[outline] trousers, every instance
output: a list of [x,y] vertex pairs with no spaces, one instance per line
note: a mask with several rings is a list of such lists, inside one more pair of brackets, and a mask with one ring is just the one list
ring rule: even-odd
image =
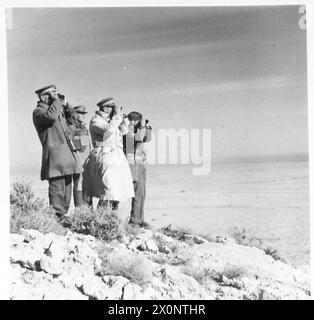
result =
[[48,180],[49,185],[48,192],[49,202],[50,206],[54,209],[57,216],[60,217],[64,216],[68,211],[70,206],[72,190],[72,175],[61,176],[52,178]]
[[137,181],[133,181],[134,191],[135,197],[132,198],[130,217],[130,222],[132,223],[136,223],[136,224],[144,222],[144,206],[146,195],[146,168],[144,164],[138,164],[138,177]]
[[76,208],[81,207],[79,206],[87,205],[91,206],[92,200],[91,198],[87,196],[86,192],[83,190],[82,185],[82,174],[73,174],[73,194],[74,204]]

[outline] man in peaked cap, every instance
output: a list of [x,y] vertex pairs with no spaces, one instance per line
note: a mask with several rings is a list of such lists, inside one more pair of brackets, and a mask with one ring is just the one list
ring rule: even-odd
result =
[[55,210],[56,214],[59,218],[63,218],[69,209],[72,190],[72,176],[82,172],[82,167],[76,150],[72,140],[72,136],[66,121],[64,112],[65,98],[61,100],[56,91],[56,86],[53,84],[39,89],[34,92],[38,95],[39,100],[36,107],[33,112],[33,122],[38,134],[42,147],[41,180],[48,180],[49,185],[48,192],[50,206]]
[[109,97],[105,98],[101,100],[97,103],[97,106],[101,108],[104,106],[110,104],[108,105],[114,104],[113,99],[113,97]]
[[106,112],[110,114],[110,118],[113,115],[114,111],[115,107],[116,109],[116,104],[114,102],[112,97],[108,97],[101,100],[97,103],[97,105],[101,111],[102,111]]
[[102,144],[103,140],[103,134],[102,130],[98,130],[97,127],[92,126],[94,118],[97,118],[97,113],[100,112],[104,115],[107,115],[108,119],[112,117],[115,111],[116,106],[114,102],[112,97],[108,97],[101,100],[97,103],[98,108],[99,106],[99,111],[96,111],[95,115],[94,116],[91,120],[90,122],[89,129],[93,146],[95,148],[98,144]]

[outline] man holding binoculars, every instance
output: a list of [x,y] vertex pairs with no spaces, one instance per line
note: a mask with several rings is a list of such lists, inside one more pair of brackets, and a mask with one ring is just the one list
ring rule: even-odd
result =
[[74,176],[78,177],[82,170],[82,166],[79,157],[72,140],[72,134],[67,124],[65,113],[69,111],[65,96],[57,93],[55,85],[49,85],[34,91],[38,96],[39,100],[36,107],[33,112],[33,122],[39,137],[42,147],[41,180],[48,180],[49,185],[48,192],[50,206],[55,210],[56,214],[59,218],[63,218],[69,208],[71,199],[72,187],[72,181]]
[[146,170],[147,152],[145,144],[151,141],[152,128],[149,124],[149,120],[145,119],[142,114],[136,111],[134,111],[128,114],[129,123],[128,132],[124,137],[124,151],[131,170],[133,181],[134,193],[135,195],[132,199],[130,217],[129,223],[145,227],[149,226],[144,219],[144,207],[146,195]]

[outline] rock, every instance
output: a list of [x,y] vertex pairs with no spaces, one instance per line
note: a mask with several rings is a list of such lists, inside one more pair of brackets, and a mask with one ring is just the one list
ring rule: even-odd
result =
[[74,264],[70,264],[68,265],[63,265],[63,270],[62,274],[58,277],[59,282],[65,287],[81,287],[87,280],[88,279],[94,276],[94,272],[91,272],[91,270],[85,270],[88,269],[83,266],[84,265]]
[[40,261],[39,266],[40,264],[40,269],[45,272],[52,275],[59,275],[61,274],[63,270],[62,267],[61,260],[51,258],[45,254],[43,254]]
[[146,241],[146,250],[156,253],[160,250],[159,249],[156,243],[153,239],[150,239]]
[[144,229],[141,233],[137,234],[135,238],[136,239],[145,241],[145,242],[153,237],[153,232],[150,230]]
[[62,262],[68,255],[68,250],[66,242],[63,238],[59,237],[54,240],[52,240],[48,247],[45,248],[45,254],[52,258],[55,262],[56,263],[62,263]]
[[21,233],[27,242],[29,242],[38,238],[41,240],[44,238],[44,235],[37,230],[31,229],[20,229]]
[[18,263],[27,268],[34,269],[32,270],[36,269],[37,262],[41,259],[41,256],[43,252],[43,248],[42,247],[34,246],[33,244],[21,243],[19,245],[15,246],[11,246],[10,251],[10,259],[11,263]]
[[24,236],[20,234],[10,234],[10,245],[12,246],[16,246],[24,242]]
[[16,264],[11,264],[10,269],[10,282],[13,283],[17,282],[22,280],[22,274],[24,271],[22,267],[20,265]]
[[122,234],[121,239],[120,241],[126,245],[128,245],[130,241],[130,237],[126,236],[128,235]]
[[76,288],[65,288],[60,285],[58,286],[52,286],[49,290],[45,290],[43,295],[42,300],[88,300],[89,298],[88,296],[84,295]]
[[[105,284],[100,277],[94,276],[94,277],[87,279],[85,283],[83,284],[82,289],[83,293],[91,298],[91,299],[104,300],[108,299],[109,293],[109,289],[108,285]],[[121,296],[122,292],[120,295]]]
[[[11,249],[10,254],[11,270],[10,274],[11,288],[10,299],[102,299],[179,299],[310,299],[309,275],[308,268],[298,269],[280,261],[276,261],[261,249],[239,245],[229,238],[217,236],[215,242],[209,242],[198,236],[190,235],[190,240],[198,246],[192,245],[146,229],[129,243],[116,241],[103,243],[90,236],[81,235],[69,232],[64,236],[59,236],[52,233],[44,235],[35,230],[24,230],[22,235],[11,235]],[[102,268],[98,252],[101,256],[104,264]],[[105,272],[113,273],[99,277]],[[168,247],[174,247],[173,254]]]
[[162,293],[157,291],[157,290],[152,287],[152,285],[148,285],[143,288],[142,297],[141,299],[146,300],[161,300],[162,298]]
[[95,273],[99,271],[101,267],[101,261],[99,257],[97,252],[91,248],[86,244],[80,241],[78,241],[70,237],[71,238],[67,238],[68,242],[68,250],[69,254],[68,259],[76,263],[82,264],[86,269],[88,272],[93,272]]
[[149,251],[156,253],[159,251],[158,245],[156,243],[152,238],[145,240],[145,236],[144,238],[137,238],[133,240],[129,243],[128,248],[132,250]]
[[155,232],[154,234],[156,238],[160,239],[163,243],[168,243],[168,244],[176,242],[176,240],[175,239],[168,236],[160,232]]
[[27,284],[31,285],[35,287],[39,286],[43,283],[48,283],[53,281],[53,279],[52,275],[47,274],[44,272],[39,272],[31,270],[27,270],[23,272],[21,276],[23,281]]
[[132,250],[140,250],[145,251],[146,249],[145,242],[141,239],[135,239],[133,240],[129,243],[127,247]]
[[207,243],[209,242],[205,239],[199,236],[192,235],[186,234],[185,237],[186,240],[193,242],[196,244],[200,244]]
[[171,250],[168,246],[162,245],[159,246],[159,250],[161,253],[170,254],[171,252]]
[[11,284],[10,289],[10,300],[42,300],[44,293],[33,286],[32,285],[24,284],[26,283],[21,281],[21,282]]
[[141,291],[141,287],[133,283],[127,283],[123,288],[122,296],[122,300],[139,300],[143,299],[143,296]]
[[177,269],[179,268],[167,266],[162,274],[160,274],[161,278],[159,282],[152,283],[152,287],[159,292],[163,299],[181,300],[182,299],[186,300],[187,299],[213,299],[213,298],[201,284],[193,278],[182,273]]
[[110,289],[107,294],[107,299],[111,300],[115,300],[122,299],[123,292],[123,288],[131,281],[126,278],[122,276],[103,276],[102,278],[105,284],[106,283]]

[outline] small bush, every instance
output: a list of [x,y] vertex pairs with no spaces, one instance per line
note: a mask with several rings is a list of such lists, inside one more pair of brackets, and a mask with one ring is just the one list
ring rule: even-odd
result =
[[30,211],[35,210],[35,211],[40,210],[44,207],[46,207],[45,201],[44,200],[37,197],[35,195],[29,183],[23,182],[14,182],[12,186],[12,188],[10,192],[10,205],[15,207],[21,209],[21,211],[26,213]]
[[242,267],[234,265],[227,264],[221,274],[228,278],[228,279],[233,280],[233,279],[241,277],[245,275],[246,274],[246,270]]
[[170,224],[169,226],[161,228],[160,231],[167,236],[174,238],[181,241],[188,241],[190,240],[186,238],[186,235],[191,234],[191,230],[189,229],[182,228],[172,229]]
[[103,270],[104,273],[107,274],[121,275],[129,279],[133,282],[141,286],[151,281],[153,276],[152,273],[153,269],[152,264],[148,259],[142,256],[126,254],[119,254],[111,254],[108,259],[104,264],[105,266]]
[[122,234],[121,225],[121,221],[116,212],[109,212],[104,209],[99,209],[94,212],[90,209],[86,207],[81,208],[76,210],[74,214],[70,215],[68,218],[69,226],[70,230],[78,233],[89,234],[101,240],[106,241],[111,241],[115,239],[121,239]]
[[64,235],[66,231],[63,227],[58,221],[53,211],[48,207],[43,208],[37,211],[33,210],[26,212],[15,206],[11,206],[10,229],[10,233],[20,233],[20,229],[33,229],[37,230],[42,233],[48,233],[53,232],[60,235]]
[[192,277],[201,284],[203,284],[206,279],[209,275],[208,270],[201,267],[199,263],[194,263],[196,262],[189,261],[188,263],[181,268],[181,272],[191,277]]
[[265,253],[265,254],[270,255],[273,259],[277,261],[285,262],[287,261],[283,258],[282,258],[277,249],[271,247],[267,247],[263,249]]
[[243,229],[234,228],[234,230],[230,232],[232,237],[235,239],[236,243],[241,245],[248,246],[254,246],[259,248],[261,247],[263,242],[262,241],[260,238],[253,236],[251,236],[247,230],[243,228]]
[[53,232],[60,235],[65,233],[65,229],[60,225],[57,218],[54,213],[45,202],[43,199],[36,197],[29,183],[14,182],[10,194],[10,233],[20,233],[20,229],[34,229],[40,232],[45,233]]

